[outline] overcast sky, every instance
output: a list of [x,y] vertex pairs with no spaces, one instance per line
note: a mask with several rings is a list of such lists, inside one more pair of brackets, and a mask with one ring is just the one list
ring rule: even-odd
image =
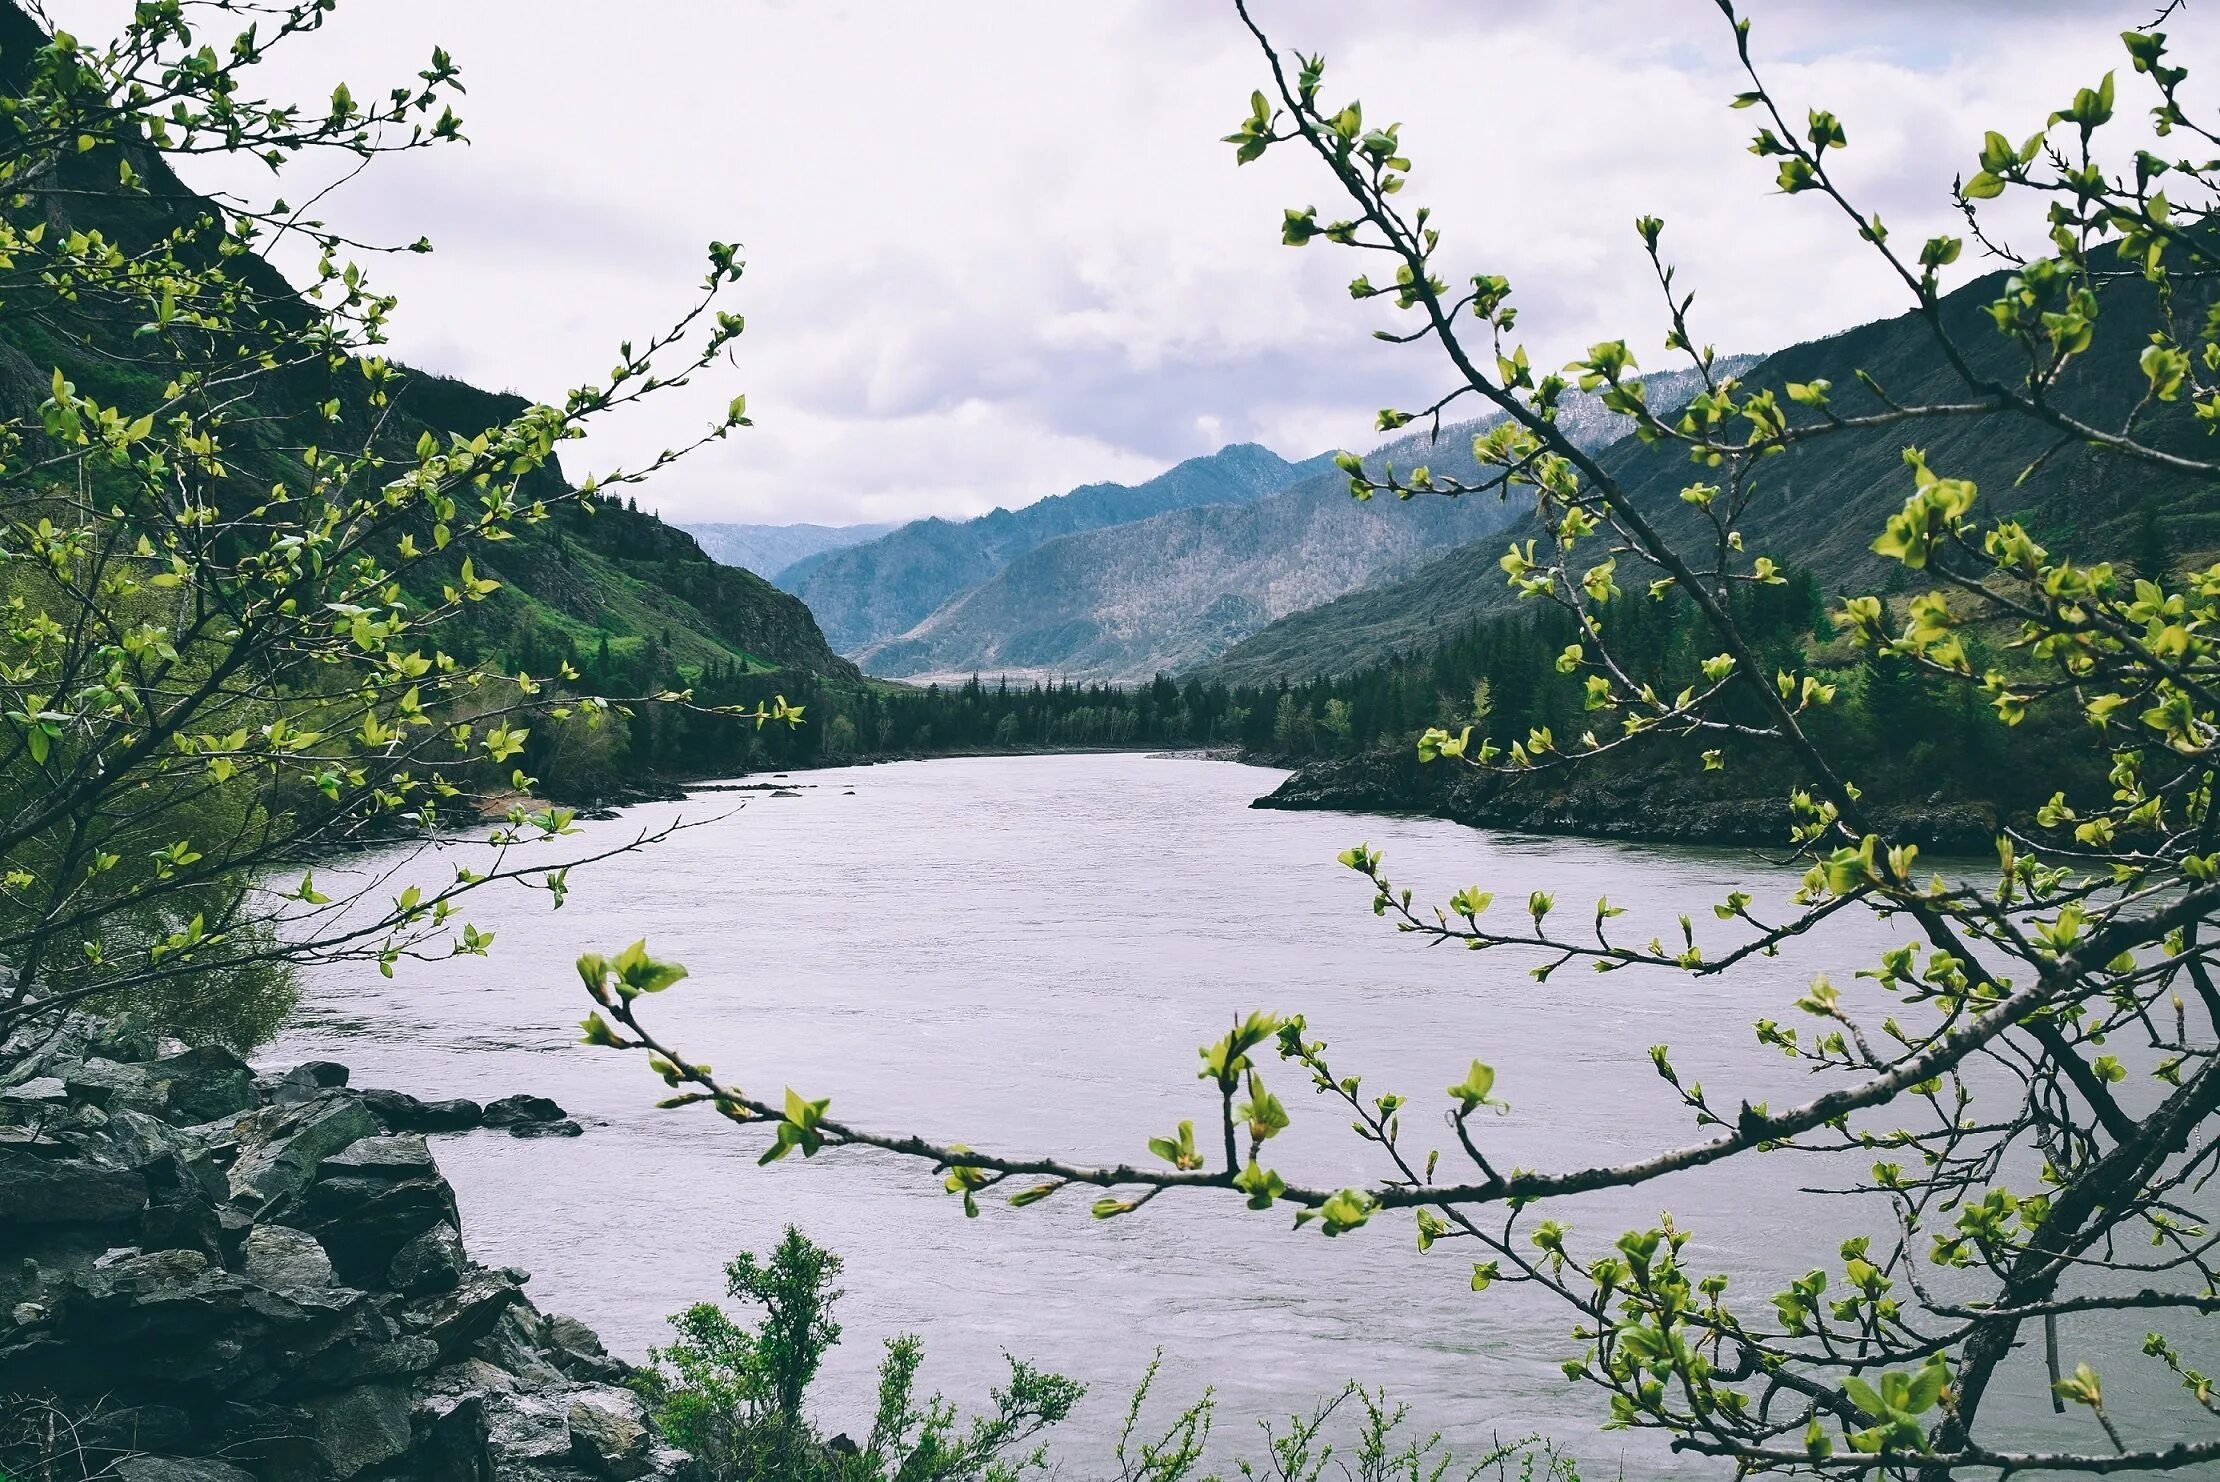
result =
[[[437,41],[463,66],[467,145],[388,162],[329,204],[333,224],[393,241],[430,236],[438,252],[380,262],[376,278],[402,296],[394,349],[402,360],[542,399],[605,374],[618,339],[651,332],[685,301],[711,237],[745,244],[747,336],[716,383],[565,453],[573,474],[686,437],[738,390],[758,425],[668,475],[642,500],[676,519],[859,521],[978,513],[1102,479],[1132,481],[1233,440],[1258,440],[1291,457],[1370,442],[1371,412],[1442,386],[1434,355],[1369,340],[1390,311],[1346,299],[1354,254],[1277,244],[1283,206],[1335,203],[1316,166],[1287,149],[1241,170],[1224,144],[1264,66],[1227,0],[627,0],[345,0],[329,31],[271,70],[273,86],[319,102],[341,76],[362,96],[415,72]],[[1451,280],[1486,270],[1511,277],[1538,364],[1617,335],[1660,364],[1663,318],[1630,228],[1638,213],[1661,214],[1702,334],[1726,349],[1763,350],[1899,310],[1902,294],[1820,201],[1774,195],[1771,169],[1743,151],[1752,116],[1724,106],[1738,88],[1729,30],[1710,0],[1416,0],[1391,4],[1259,0],[1258,15],[1283,47],[1325,51],[1331,98],[1362,97],[1369,121],[1400,119],[1418,170],[1404,199],[1436,206]],[[1841,114],[1851,143],[1841,174],[1908,238],[1949,225],[1946,188],[1993,126],[2019,139],[2109,66],[2122,66],[2124,111],[2145,106],[2114,36],[2150,4],[1753,1],[1757,52],[1780,96]],[[2196,15],[2173,24],[2181,49],[2211,55],[2216,29]],[[95,21],[115,0],[56,0],[61,18]]]

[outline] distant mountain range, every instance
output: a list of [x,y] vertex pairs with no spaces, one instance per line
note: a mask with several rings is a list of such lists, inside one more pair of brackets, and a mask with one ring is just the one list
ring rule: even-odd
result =
[[[2101,556],[2124,548],[2130,523],[2148,506],[2178,545],[2193,549],[2220,543],[2220,503],[2210,485],[2082,446],[2058,446],[2055,433],[2024,418],[1937,418],[1818,438],[1759,466],[1757,495],[1741,524],[1747,549],[1817,575],[1828,594],[1879,590],[1890,566],[1869,545],[1913,487],[1901,454],[1907,445],[1921,446],[1936,472],[1976,480],[1988,515],[2017,517],[2050,547]],[[1524,509],[1516,527],[1484,543],[1457,549],[1401,577],[1286,616],[1235,645],[1201,670],[1203,677],[1239,684],[1348,673],[1433,641],[1514,600],[1497,563],[1507,541],[1540,533]],[[1780,350],[1744,373],[1755,386],[1829,380],[1835,412],[1846,418],[1879,411],[1884,403],[1856,379],[1862,368],[1899,404],[1962,400],[1964,394],[1922,318],[1910,314]],[[1677,495],[1697,477],[1682,451],[1626,439],[1601,459],[1632,491],[1658,526],[1683,540],[1695,536],[1697,516]],[[2061,405],[2114,426],[2145,388],[2133,343],[2100,336],[2095,353],[2074,367],[2056,393]],[[1944,321],[1984,372],[2015,375],[1985,308],[2000,292],[2001,274],[1964,285],[1942,301]],[[2177,452],[2210,445],[2179,405],[2154,409],[2141,434]],[[2148,294],[2139,280],[2108,288],[2108,294]],[[2041,465],[2021,484],[2014,480],[2039,459]]]
[[[1494,498],[1355,501],[1345,475],[1328,465],[1259,500],[1176,511],[1047,542],[949,601],[906,634],[850,651],[868,673],[915,680],[986,674],[1133,681],[1196,668],[1269,623],[1357,589],[1406,574],[1445,550],[1483,538],[1520,518],[1522,506]],[[1428,466],[1438,475],[1475,475],[1471,438],[1486,420],[1406,436],[1373,453],[1367,462]],[[1630,426],[1590,396],[1569,396],[1559,420],[1585,446],[1604,446]],[[1649,390],[1653,405],[1678,406],[1699,385],[1690,372],[1652,376]]]
[[1008,563],[1058,537],[1142,519],[1168,511],[1252,500],[1327,465],[1324,457],[1293,465],[1261,446],[1241,443],[1183,463],[1140,485],[1092,484],[1014,510],[999,509],[969,520],[923,519],[874,540],[805,558],[780,573],[780,585],[809,604],[834,647],[852,655],[907,632],[949,599],[993,577]]
[[898,527],[893,523],[834,526],[804,523],[779,525],[739,523],[697,522],[677,526],[695,537],[705,552],[717,562],[750,570],[777,584],[780,573],[793,564],[823,552],[843,548],[874,539]]

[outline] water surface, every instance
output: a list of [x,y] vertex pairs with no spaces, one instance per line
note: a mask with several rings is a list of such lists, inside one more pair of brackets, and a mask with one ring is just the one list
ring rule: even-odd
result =
[[[698,823],[662,844],[577,873],[565,908],[522,889],[478,897],[470,917],[499,934],[490,960],[318,972],[303,1016],[272,1058],[332,1055],[356,1067],[356,1083],[483,1098],[523,1090],[552,1094],[589,1126],[581,1140],[522,1141],[489,1132],[438,1140],[478,1259],[530,1268],[540,1306],[581,1316],[632,1358],[665,1336],[662,1315],[720,1291],[723,1261],[795,1224],[846,1259],[844,1333],[816,1402],[827,1429],[865,1430],[880,1342],[904,1330],[926,1337],[926,1383],[968,1400],[1001,1375],[1006,1350],[1094,1385],[1058,1448],[1072,1477],[1098,1476],[1133,1382],[1161,1347],[1166,1398],[1218,1387],[1221,1436],[1252,1452],[1253,1425],[1357,1379],[1387,1386],[1460,1447],[1538,1429],[1570,1441],[1596,1476],[1726,1475],[1718,1464],[1666,1456],[1654,1439],[1599,1432],[1599,1396],[1562,1379],[1571,1319],[1546,1293],[1469,1289],[1470,1260],[1453,1244],[1419,1256],[1407,1216],[1331,1241],[1211,1196],[1163,1199],[1128,1220],[1093,1222],[1083,1192],[969,1221],[922,1167],[861,1151],[756,1167],[764,1136],[697,1111],[655,1111],[664,1089],[639,1060],[575,1043],[585,1003],[571,962],[642,937],[693,975],[656,1003],[657,1023],[694,1056],[758,1095],[794,1086],[850,1121],[1010,1149],[1133,1162],[1184,1116],[1212,1125],[1194,1050],[1248,1008],[1305,1013],[1341,1071],[1414,1097],[1406,1143],[1441,1141],[1442,1092],[1475,1056],[1494,1064],[1512,1111],[1482,1129],[1497,1166],[1561,1167],[1637,1156],[1699,1135],[1650,1067],[1653,1043],[1727,1103],[1814,1095],[1814,1083],[1751,1035],[1753,1019],[1781,1016],[1822,966],[1844,981],[1898,931],[1850,917],[1719,980],[1566,971],[1536,984],[1527,958],[1426,948],[1371,916],[1366,885],[1333,857],[1359,839],[1385,851],[1392,876],[1432,901],[1479,882],[1511,913],[1538,887],[1578,921],[1608,892],[1624,937],[1643,941],[1740,886],[1777,914],[1799,873],[1736,850],[1692,850],[1480,833],[1437,821],[1250,810],[1273,773],[1205,760],[1098,755],[937,761],[794,775],[790,797],[714,792],[587,826],[585,848],[681,818]],[[1829,1262],[1849,1215],[1838,1202],[1781,1191],[1818,1168],[1777,1157],[1548,1211],[1599,1243],[1666,1210],[1695,1233],[1694,1261],[1733,1273],[1743,1302],[1762,1303],[1763,1282]],[[1285,1070],[1269,1077],[1296,1118],[1276,1166],[1313,1182],[1358,1180],[1373,1168],[1327,1105]],[[2003,1386],[2036,1435],[2086,1445],[2081,1428],[2049,1419],[2038,1361],[2022,1356]],[[2133,1412],[2134,1380],[2106,1373],[2108,1400]],[[440,880],[454,856],[420,866]]]

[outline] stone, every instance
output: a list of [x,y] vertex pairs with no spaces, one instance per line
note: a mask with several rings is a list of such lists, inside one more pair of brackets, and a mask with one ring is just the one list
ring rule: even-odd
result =
[[533,1122],[519,1123],[509,1126],[508,1130],[511,1137],[526,1138],[555,1137],[577,1137],[583,1134],[583,1127],[574,1120],[566,1118],[550,1122]]
[[270,1140],[245,1146],[230,1171],[229,1184],[232,1197],[264,1210],[306,1189],[323,1160],[361,1138],[380,1134],[379,1124],[357,1099],[337,1093],[326,1099],[287,1110],[276,1125],[284,1130]]
[[202,1046],[157,1060],[145,1069],[150,1081],[167,1086],[169,1108],[178,1119],[191,1123],[214,1121],[256,1106],[252,1069],[234,1053],[218,1046]]
[[34,1078],[0,1091],[0,1103],[26,1109],[67,1107],[70,1098],[67,1085],[60,1077],[49,1075]]
[[611,1383],[622,1381],[629,1371],[627,1365],[607,1353],[596,1333],[582,1321],[565,1315],[549,1314],[543,1320],[540,1335],[542,1346],[551,1351],[550,1358],[555,1367],[572,1379]]
[[241,1273],[247,1281],[287,1295],[300,1290],[321,1291],[335,1285],[334,1266],[317,1238],[303,1231],[282,1226],[264,1224],[254,1227],[243,1242]]
[[488,1396],[486,1406],[488,1440],[498,1468],[567,1461],[572,1451],[568,1405],[558,1398],[514,1393]]
[[123,1482],[256,1482],[253,1473],[217,1460],[144,1455],[125,1458],[113,1464],[107,1474]]
[[414,1238],[440,1224],[459,1225],[459,1217],[451,1187],[439,1177],[391,1180],[378,1175],[325,1177],[312,1185],[293,1216],[323,1242],[343,1280],[358,1286],[369,1286],[385,1273],[400,1250]]
[[488,1102],[483,1109],[483,1121],[486,1126],[512,1126],[517,1124],[555,1122],[565,1118],[566,1113],[558,1104],[546,1097],[520,1093]]
[[92,1057],[62,1078],[72,1097],[89,1102],[113,1113],[126,1109],[145,1116],[158,1117],[167,1109],[168,1085],[157,1082],[142,1066]]
[[361,1093],[362,1100],[389,1132],[447,1132],[471,1130],[483,1124],[483,1108],[476,1102],[461,1098],[427,1101],[403,1092],[372,1088]]
[[350,1074],[348,1067],[333,1061],[311,1061],[298,1066],[274,1078],[266,1078],[268,1097],[273,1104],[283,1106],[298,1104],[312,1099],[326,1090],[346,1087]]
[[141,1172],[149,1191],[149,1199],[138,1220],[139,1243],[143,1249],[180,1249],[200,1251],[219,1264],[223,1262],[225,1247],[220,1217],[210,1190],[223,1188],[221,1177],[204,1154],[199,1160],[206,1167],[199,1171],[184,1157],[174,1151],[148,1164]]
[[455,1289],[416,1310],[426,1335],[438,1342],[443,1355],[451,1359],[463,1358],[471,1345],[491,1330],[510,1306],[524,1301],[521,1288],[505,1274],[477,1268],[466,1271]]
[[420,1134],[367,1136],[323,1160],[319,1166],[319,1177],[329,1177],[336,1174],[383,1174],[404,1177],[436,1177],[436,1169],[424,1139]]
[[460,1235],[454,1226],[442,1222],[408,1240],[395,1254],[388,1268],[387,1283],[393,1290],[409,1296],[435,1294],[453,1290],[460,1284],[467,1263]]
[[600,1476],[618,1479],[638,1478],[649,1470],[651,1438],[641,1400],[629,1391],[612,1387],[598,1387],[573,1397],[566,1415],[574,1459]]
[[0,1228],[18,1225],[73,1224],[101,1224],[134,1217],[148,1199],[147,1181],[136,1171],[76,1158],[47,1156],[25,1143],[0,1143]]
[[405,1452],[411,1444],[410,1403],[406,1389],[399,1384],[367,1384],[329,1396],[319,1396],[303,1402],[301,1408],[308,1421],[307,1434],[334,1479],[351,1478]]
[[409,1476],[422,1482],[488,1482],[496,1475],[488,1440],[485,1400],[476,1393],[460,1397],[421,1399],[413,1417],[421,1438],[411,1455]]

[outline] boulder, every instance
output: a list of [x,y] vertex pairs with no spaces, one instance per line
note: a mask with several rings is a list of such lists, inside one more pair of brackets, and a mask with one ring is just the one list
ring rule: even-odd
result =
[[453,1225],[442,1223],[422,1232],[403,1245],[395,1254],[388,1268],[386,1282],[395,1291],[411,1297],[453,1291],[460,1283],[467,1264],[460,1235]]
[[160,1059],[145,1068],[150,1081],[167,1087],[168,1107],[179,1120],[190,1123],[209,1122],[250,1109],[257,1104],[251,1068],[233,1052],[217,1046],[202,1046]]
[[64,1144],[0,1140],[0,1227],[55,1224],[100,1224],[131,1218],[146,1204],[149,1192],[145,1178],[132,1170],[77,1157],[54,1155],[71,1151]]
[[652,1440],[641,1400],[628,1390],[612,1387],[597,1387],[574,1394],[566,1414],[574,1460],[598,1476],[617,1479],[639,1478],[649,1470]]
[[174,1249],[199,1251],[221,1265],[226,1247],[218,1208],[211,1194],[211,1186],[221,1191],[222,1177],[205,1155],[200,1155],[200,1167],[174,1151],[149,1163],[141,1172],[149,1191],[149,1199],[138,1220],[139,1246],[145,1250]]
[[24,1111],[48,1108],[57,1109],[66,1107],[70,1100],[67,1084],[58,1076],[46,1075],[30,1079],[0,1091],[0,1104]]
[[128,1457],[113,1464],[106,1474],[124,1482],[257,1482],[252,1473],[224,1462],[210,1459],[192,1459],[170,1456],[142,1455]]
[[321,1244],[308,1232],[267,1223],[252,1228],[241,1247],[241,1274],[246,1280],[280,1294],[326,1291],[336,1285],[333,1264]]
[[489,1446],[495,1459],[498,1474],[507,1475],[507,1469],[523,1466],[558,1464],[569,1460],[573,1447],[569,1423],[569,1406],[562,1398],[531,1394],[489,1394],[486,1404]]
[[521,1093],[494,1100],[486,1104],[483,1110],[483,1121],[486,1126],[512,1126],[522,1124],[557,1122],[565,1118],[566,1113],[557,1103],[546,1097]]
[[402,1385],[389,1383],[364,1385],[306,1401],[300,1407],[306,1419],[306,1433],[333,1479],[350,1479],[407,1451],[413,1440],[408,1392]]
[[505,1273],[476,1268],[468,1269],[453,1290],[411,1310],[410,1317],[438,1344],[444,1357],[451,1360],[464,1358],[469,1347],[491,1330],[510,1306],[524,1301],[521,1287]]
[[409,1459],[409,1476],[419,1482],[488,1482],[496,1475],[488,1440],[485,1400],[478,1393],[466,1393],[459,1397],[434,1396],[420,1399],[411,1421],[419,1440]]
[[483,1110],[478,1103],[465,1099],[427,1101],[406,1093],[387,1089],[371,1089],[360,1093],[363,1103],[389,1132],[449,1132],[475,1129],[483,1122]]
[[278,1105],[294,1105],[312,1099],[326,1090],[341,1088],[348,1084],[350,1073],[348,1067],[333,1061],[311,1061],[297,1066],[267,1083],[267,1093],[271,1103]]
[[322,1178],[313,1185],[290,1217],[315,1234],[330,1255],[342,1279],[359,1287],[374,1284],[389,1268],[401,1249],[415,1238],[441,1224],[459,1226],[459,1217],[451,1187],[440,1177],[391,1179],[376,1175],[347,1175]]
[[126,1109],[145,1116],[158,1117],[167,1109],[168,1083],[158,1082],[141,1066],[97,1057],[85,1060],[64,1076],[63,1081],[71,1096],[91,1103],[113,1113]]
[[543,1319],[540,1335],[542,1346],[550,1352],[551,1363],[572,1379],[611,1383],[622,1381],[630,1371],[628,1366],[607,1353],[596,1333],[580,1320],[564,1315],[550,1314]]
[[583,1135],[583,1128],[576,1120],[564,1119],[545,1122],[523,1122],[509,1126],[508,1130],[511,1136],[521,1138],[556,1137],[575,1137]]
[[437,1171],[424,1139],[420,1134],[367,1136],[323,1160],[319,1166],[319,1177],[355,1174],[422,1178],[437,1177]]
[[323,1160],[363,1137],[379,1135],[380,1126],[358,1099],[333,1092],[325,1098],[285,1110],[269,1128],[255,1128],[266,1140],[246,1142],[230,1171],[229,1184],[232,1198],[256,1209],[268,1209],[306,1189]]

